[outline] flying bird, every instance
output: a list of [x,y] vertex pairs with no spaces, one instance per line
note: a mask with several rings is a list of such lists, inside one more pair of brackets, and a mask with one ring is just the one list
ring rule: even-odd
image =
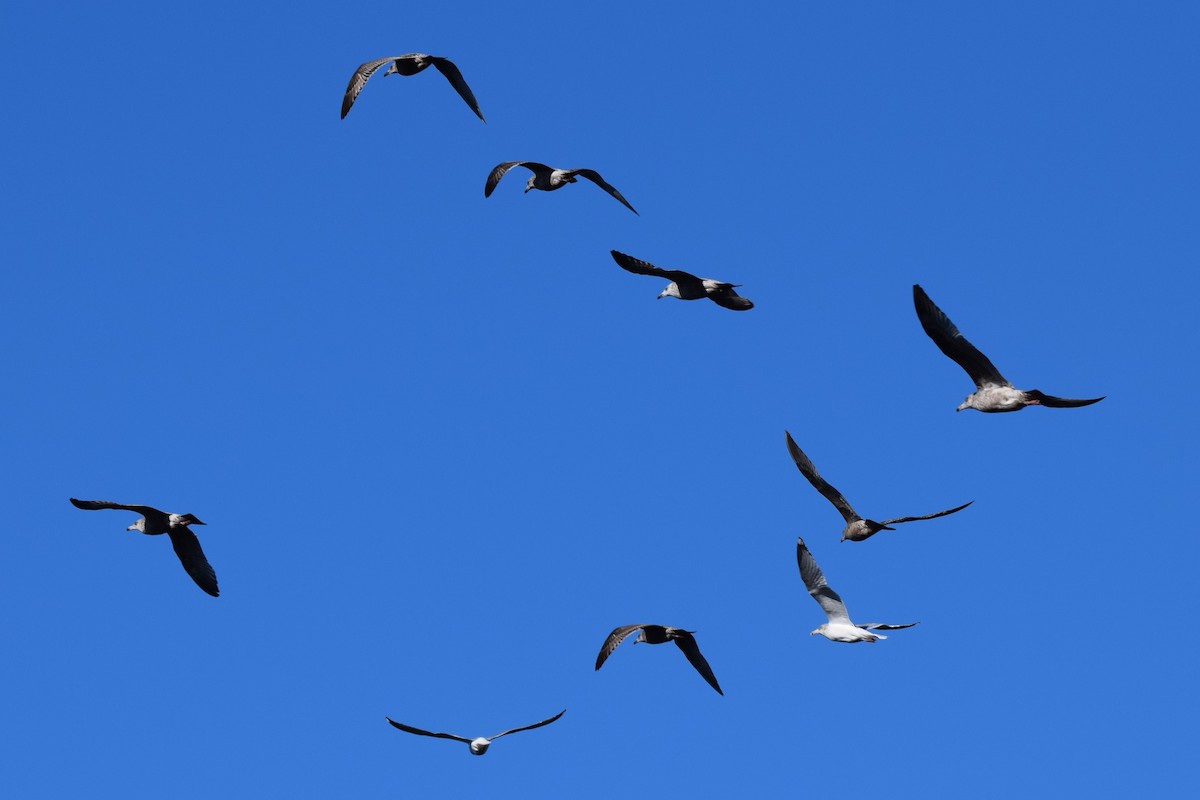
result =
[[1023,391],[1015,388],[996,368],[991,361],[969,342],[951,321],[932,301],[919,285],[913,285],[913,293],[915,308],[923,329],[945,355],[952,359],[969,374],[976,386],[976,391],[966,397],[963,403],[957,407],[957,411],[973,408],[983,412],[1007,412],[1020,410],[1030,405],[1040,405],[1057,408],[1078,407],[1093,404],[1105,398],[1074,399],[1051,396],[1037,390]]
[[545,191],[553,191],[567,184],[576,182],[576,176],[588,179],[604,190],[636,214],[638,213],[616,188],[606,182],[596,171],[589,169],[556,169],[537,162],[527,161],[512,161],[499,164],[491,171],[486,181],[484,193],[485,198],[490,196],[504,175],[512,168],[518,166],[526,167],[533,172],[526,184],[525,193],[533,189]]
[[812,462],[798,446],[788,432],[785,431],[787,448],[796,466],[808,481],[827,499],[834,505],[844,518],[846,524],[843,530],[841,540],[863,541],[881,530],[894,530],[891,525],[936,518],[960,511],[973,503],[972,501],[954,508],[923,516],[912,516],[888,519],[881,522],[863,518],[858,515],[840,492],[822,478]]
[[186,572],[201,589],[215,598],[219,593],[216,575],[203,553],[198,539],[188,526],[206,524],[192,514],[170,514],[148,506],[121,504],[109,501],[80,500],[70,497],[70,502],[78,508],[86,510],[117,509],[132,511],[144,515],[126,529],[150,535],[167,534]]
[[694,632],[668,626],[635,624],[618,627],[611,632],[600,649],[594,669],[599,670],[608,657],[631,632],[641,629],[633,643],[643,642],[653,644],[658,644],[673,641],[699,673],[719,694],[723,693],[709,665],[701,653],[693,636]]
[[350,80],[344,96],[341,111],[341,119],[345,118],[368,80],[382,65],[392,62],[390,68],[384,73],[385,77],[394,74],[409,76],[417,74],[428,67],[433,66],[446,77],[449,82],[478,117],[486,123],[473,94],[456,65],[450,59],[419,53],[410,53],[405,55],[385,57],[363,63],[354,72]]
[[869,632],[875,630],[895,630],[910,627],[918,623],[898,624],[872,623],[858,624],[853,623],[841,598],[829,585],[802,538],[797,538],[797,560],[801,577],[808,591],[821,607],[828,621],[809,633],[812,635],[820,634],[832,641],[852,643],[863,641],[872,642],[888,637]]
[[750,300],[739,295],[734,289],[740,285],[709,279],[702,279],[681,270],[666,270],[614,250],[610,253],[618,265],[627,271],[637,274],[655,276],[673,281],[658,295],[659,299],[669,296],[684,300],[692,300],[706,297],[722,307],[737,311],[750,310],[754,305]]
[[566,709],[557,714],[549,718],[533,724],[504,731],[491,737],[479,737],[471,739],[448,733],[432,732],[406,725],[395,721],[385,716],[386,720],[394,727],[403,731],[419,735],[456,740],[468,744],[471,753],[475,755],[484,755],[493,741],[508,734],[529,730],[550,724],[558,719],[564,714]]

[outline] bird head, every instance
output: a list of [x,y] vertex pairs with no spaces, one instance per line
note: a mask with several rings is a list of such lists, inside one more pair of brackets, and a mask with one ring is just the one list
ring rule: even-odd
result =
[[126,528],[127,531],[135,531],[144,532],[145,520],[144,516],[135,522],[131,525]]
[[827,624],[823,624],[816,629],[810,632],[810,636],[813,635],[824,634],[825,630],[826,630]]
[[973,407],[972,402],[974,395],[969,395],[964,399],[963,403],[956,408],[956,412]]
[[484,737],[479,737],[469,743],[469,747],[472,754],[477,755],[482,755],[486,753],[490,744],[490,740]]
[[528,179],[524,193],[527,193],[531,190],[535,188],[536,174]]

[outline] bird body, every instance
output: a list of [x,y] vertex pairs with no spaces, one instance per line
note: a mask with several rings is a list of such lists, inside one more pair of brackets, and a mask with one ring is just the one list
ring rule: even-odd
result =
[[969,342],[943,312],[932,301],[919,285],[913,285],[913,293],[915,309],[923,329],[945,355],[957,363],[972,378],[977,390],[966,397],[955,411],[971,408],[987,413],[997,413],[1017,411],[1031,405],[1041,405],[1060,408],[1085,406],[1096,403],[1105,398],[1077,399],[1057,397],[1035,390],[1023,391],[1015,388],[998,370],[986,356]]
[[823,573],[813,558],[802,538],[797,538],[797,561],[802,580],[810,594],[826,614],[827,622],[810,632],[810,635],[821,635],[832,641],[849,643],[877,641],[888,637],[872,632],[878,630],[893,630],[911,627],[918,623],[898,624],[876,623],[857,624],[853,623],[841,598],[828,584]]
[[612,249],[611,255],[620,267],[632,273],[666,278],[671,281],[657,297],[671,297],[684,300],[707,298],[721,306],[738,312],[753,308],[753,303],[748,299],[739,295],[734,289],[741,285],[710,279],[697,277],[681,270],[667,270]]
[[557,720],[564,714],[566,709],[564,709],[557,714],[549,718],[533,724],[504,731],[491,737],[478,737],[471,739],[454,734],[428,731],[394,721],[385,716],[386,720],[394,727],[400,730],[414,734],[438,738],[450,739],[468,744],[470,752],[474,755],[484,755],[493,741],[503,736],[513,733],[532,729],[547,725]]
[[394,74],[405,76],[415,75],[432,65],[446,77],[448,81],[477,116],[486,123],[473,94],[456,65],[448,59],[421,53],[410,53],[405,55],[385,57],[362,63],[353,73],[344,95],[341,111],[341,119],[345,118],[368,80],[380,67],[390,62],[390,67],[384,72],[385,77]]
[[188,526],[206,524],[192,514],[176,514],[164,512],[150,506],[122,504],[106,501],[80,500],[70,497],[70,502],[78,508],[85,510],[116,509],[132,511],[144,515],[128,527],[126,531],[137,531],[147,535],[158,535],[167,534],[178,557],[187,573],[202,590],[214,597],[220,596],[215,572],[205,557],[198,539]]
[[669,626],[642,624],[618,626],[608,636],[600,649],[594,669],[599,670],[610,654],[635,630],[639,632],[633,643],[660,644],[673,641],[697,671],[719,694],[723,693],[711,668],[699,649],[693,635],[695,632]]
[[636,214],[638,213],[616,188],[609,184],[594,170],[582,168],[576,169],[557,169],[538,162],[526,161],[513,161],[500,163],[490,172],[485,184],[485,198],[491,195],[502,178],[512,167],[521,166],[527,168],[533,173],[526,182],[525,194],[534,189],[545,191],[554,191],[568,184],[577,182],[577,176],[588,179],[604,190]]
[[965,508],[973,503],[973,500],[957,507],[927,515],[893,518],[879,522],[859,516],[840,492],[821,477],[811,460],[799,447],[789,433],[785,431],[786,444],[789,452],[798,469],[811,484],[838,509],[846,523],[840,540],[863,541],[881,530],[895,530],[891,525],[914,521],[931,519],[952,514]]

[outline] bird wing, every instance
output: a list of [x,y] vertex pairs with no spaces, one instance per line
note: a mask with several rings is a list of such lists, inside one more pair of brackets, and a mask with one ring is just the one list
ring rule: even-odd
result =
[[589,169],[574,169],[568,171],[572,174],[581,176],[591,181],[600,187],[636,214],[640,216],[632,206],[622,195],[616,188],[604,181],[600,175],[596,171]]
[[822,478],[812,462],[794,441],[789,432],[785,431],[787,447],[792,458],[797,467],[810,483],[828,500],[837,508],[847,523],[861,519],[839,491]]
[[880,524],[889,525],[903,523],[911,521],[927,520],[951,514],[959,511],[974,503],[970,501],[967,503],[950,509],[927,515],[921,516],[911,516],[886,520]]
[[553,172],[552,168],[546,165],[537,162],[521,161],[512,161],[498,164],[490,173],[485,184],[485,198],[490,196],[501,179],[510,169],[516,166],[523,166],[528,168],[537,173]]
[[220,596],[215,572],[205,557],[197,537],[185,526],[171,528],[167,531],[175,551],[187,573],[202,590],[214,597]]
[[679,270],[668,270],[657,267],[649,263],[611,249],[610,253],[618,265],[627,271],[637,274],[660,277],[676,282],[697,281],[698,279],[689,273]]
[[78,508],[86,510],[117,509],[134,511],[145,516],[162,515],[166,513],[152,507],[141,505],[122,504],[109,501],[87,500],[80,500],[73,498],[69,498],[71,503]]
[[595,665],[595,670],[599,670],[604,662],[629,634],[645,626],[641,624],[635,624],[617,627],[613,630],[606,639],[601,648],[597,657]]
[[918,317],[924,330],[944,354],[954,361],[967,372],[977,387],[994,386],[1011,386],[989,359],[970,343],[950,320],[932,301],[919,285],[913,285],[914,303]]
[[401,57],[402,56],[390,56],[366,62],[360,65],[353,73],[346,90],[341,109],[341,118],[344,119],[368,80],[380,67]]
[[710,300],[723,307],[732,310],[738,311],[749,310],[755,306],[750,300],[739,295],[735,290],[732,284],[722,283],[718,292],[707,295]]
[[436,732],[431,732],[403,724],[395,721],[385,716],[385,719],[393,726],[403,731],[415,734],[438,738],[450,739],[470,744],[474,740],[448,733]]
[[431,57],[432,64],[443,74],[458,93],[478,117],[486,123],[475,98],[471,90],[465,81],[456,65],[448,59],[440,57]]
[[701,653],[693,636],[686,632],[681,632],[674,638],[674,642],[685,655],[689,661],[710,686],[723,696],[723,693],[711,668]]
[[557,720],[564,714],[566,709],[564,709],[557,714],[551,717],[530,725],[507,730],[490,737],[492,741],[508,734],[532,729],[547,725]]
[[809,593],[818,603],[825,613],[830,623],[840,622],[852,624],[845,606],[839,595],[828,586],[825,577],[806,546],[802,538],[797,539],[797,558],[801,577]]
[[1037,390],[1032,390],[1023,393],[1028,398],[1032,398],[1035,404],[1039,404],[1049,407],[1079,407],[1093,404],[1106,398],[1102,397],[1090,399],[1077,399],[1063,398],[1047,395]]
[[875,623],[871,623],[857,624],[856,627],[867,630],[897,630],[912,627],[920,623],[897,624]]

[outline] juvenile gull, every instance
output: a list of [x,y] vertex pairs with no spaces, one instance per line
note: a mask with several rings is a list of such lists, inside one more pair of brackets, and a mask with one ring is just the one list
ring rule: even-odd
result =
[[658,644],[673,641],[699,673],[719,694],[723,693],[708,663],[700,652],[693,636],[694,632],[668,626],[636,624],[622,626],[613,630],[604,642],[596,660],[595,669],[599,670],[607,658],[632,631],[641,629],[633,643],[643,642],[653,644]]
[[558,189],[567,184],[576,182],[576,176],[585,178],[593,182],[636,214],[638,213],[616,188],[604,181],[597,171],[589,169],[556,169],[537,162],[527,161],[512,161],[499,164],[490,172],[485,184],[485,198],[490,196],[503,176],[513,167],[522,166],[530,169],[533,173],[526,183],[525,193],[533,189],[552,191]]
[[913,292],[915,308],[923,329],[941,350],[969,374],[977,388],[956,410],[972,408],[985,412],[1006,412],[1020,410],[1029,405],[1042,405],[1052,407],[1080,407],[1098,402],[1105,397],[1086,399],[1071,399],[1047,395],[1037,390],[1024,391],[1016,389],[977,348],[972,345],[949,319],[931,300],[919,285],[913,285]]
[[840,540],[862,541],[881,530],[894,530],[891,525],[936,518],[957,512],[974,503],[972,501],[954,508],[923,516],[912,516],[888,519],[880,522],[860,517],[849,504],[841,493],[822,478],[809,458],[798,446],[788,432],[785,431],[787,447],[794,462],[800,471],[815,488],[838,509],[846,523]]
[[70,502],[78,508],[86,510],[117,509],[132,511],[144,515],[125,529],[139,531],[147,535],[167,534],[186,572],[202,590],[214,597],[219,595],[217,580],[213,569],[208,562],[195,535],[188,525],[206,525],[192,514],[170,514],[148,506],[120,504],[108,501],[80,500],[70,497]]
[[419,53],[412,53],[404,55],[384,57],[363,63],[354,71],[345,93],[341,110],[341,119],[345,118],[369,78],[383,65],[392,62],[384,76],[395,74],[409,76],[414,75],[432,65],[447,78],[449,82],[479,118],[486,123],[472,92],[454,63],[445,58]]
[[722,307],[737,311],[753,309],[753,304],[750,300],[739,295],[734,289],[740,285],[709,279],[702,279],[681,270],[666,270],[614,250],[610,253],[620,267],[635,274],[649,275],[668,279],[672,281],[658,296],[659,299],[666,296],[687,300],[692,300],[706,297]]
[[504,731],[491,737],[479,737],[472,739],[448,733],[432,732],[406,725],[384,717],[394,727],[403,731],[419,735],[456,740],[468,744],[471,753],[475,755],[482,755],[486,753],[492,741],[508,734],[532,729],[547,725],[557,720],[564,714],[566,709],[549,718],[533,724]]
[[802,539],[797,537],[797,559],[801,577],[808,591],[825,612],[828,622],[811,631],[810,635],[820,634],[832,641],[852,643],[863,641],[871,642],[888,637],[869,632],[873,630],[893,630],[911,627],[918,623],[898,624],[870,623],[858,624],[853,623],[840,596],[828,585],[824,576]]

